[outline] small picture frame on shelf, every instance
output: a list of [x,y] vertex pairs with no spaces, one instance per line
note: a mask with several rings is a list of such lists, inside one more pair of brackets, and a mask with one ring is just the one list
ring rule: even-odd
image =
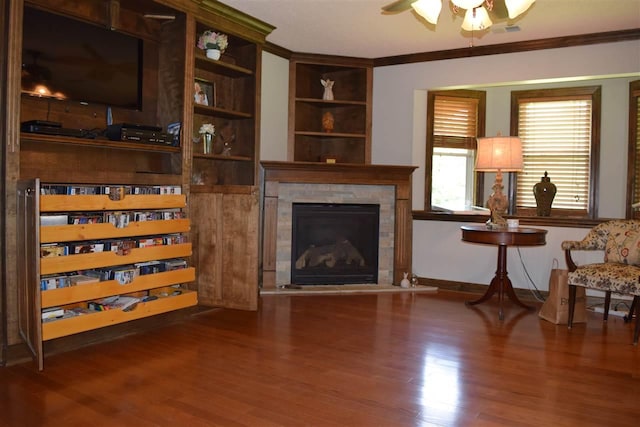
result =
[[197,104],[207,106],[215,106],[214,84],[197,78],[194,82],[194,102]]

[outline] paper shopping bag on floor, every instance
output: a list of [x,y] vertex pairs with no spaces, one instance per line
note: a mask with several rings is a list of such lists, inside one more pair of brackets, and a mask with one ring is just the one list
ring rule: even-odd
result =
[[[539,317],[556,324],[567,324],[569,311],[569,297],[568,270],[552,268],[549,281],[549,294],[539,313]],[[573,323],[582,323],[586,322],[586,299],[585,288],[581,286],[576,286],[576,299]]]

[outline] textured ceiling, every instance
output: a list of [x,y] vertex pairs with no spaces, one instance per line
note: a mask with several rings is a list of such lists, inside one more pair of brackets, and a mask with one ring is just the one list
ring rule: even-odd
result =
[[[537,0],[527,12],[513,21],[505,21],[497,23],[482,34],[474,33],[473,41],[469,33],[460,31],[463,15],[454,15],[449,5],[449,0],[443,0],[443,6],[437,26],[429,24],[411,10],[394,15],[382,14],[380,8],[393,0],[221,0],[226,4],[276,27],[274,31],[267,37],[267,41],[294,52],[311,53],[373,58],[469,47],[471,43],[476,46],[480,46],[565,36],[634,29],[640,28],[640,0]],[[506,25],[519,27],[521,31],[511,32],[505,31]]]

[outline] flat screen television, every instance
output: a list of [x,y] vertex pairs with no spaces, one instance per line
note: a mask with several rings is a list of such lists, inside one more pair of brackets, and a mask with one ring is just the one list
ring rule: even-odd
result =
[[142,40],[113,30],[33,8],[25,7],[24,16],[22,70],[22,89],[24,93],[39,96],[49,96],[86,103],[95,103],[124,108],[140,110],[142,95]]

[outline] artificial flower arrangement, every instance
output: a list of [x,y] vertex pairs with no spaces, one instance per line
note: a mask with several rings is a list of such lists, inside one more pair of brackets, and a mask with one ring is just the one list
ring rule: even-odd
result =
[[206,30],[199,38],[198,42],[197,47],[204,50],[209,49],[217,49],[224,52],[228,45],[228,36],[224,34],[215,32],[210,30]]
[[213,124],[209,123],[204,123],[206,124],[202,124],[199,131],[200,134],[209,134],[213,136],[215,136],[215,127]]

